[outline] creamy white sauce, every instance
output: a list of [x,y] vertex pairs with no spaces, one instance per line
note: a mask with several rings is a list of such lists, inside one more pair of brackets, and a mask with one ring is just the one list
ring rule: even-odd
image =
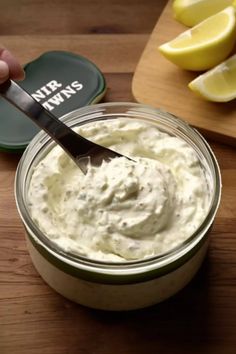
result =
[[118,262],[120,261],[141,259],[166,252],[183,242],[197,229],[204,219],[209,209],[210,199],[210,192],[206,174],[194,149],[183,140],[159,131],[154,125],[136,120],[119,118],[115,120],[100,121],[82,126],[77,131],[82,135],[100,144],[108,147],[132,158],[132,161],[122,157],[106,162],[100,167],[89,166],[87,174],[83,175],[81,171],[59,146],[54,147],[35,168],[31,178],[28,195],[28,202],[32,218],[46,236],[64,250],[94,259]]

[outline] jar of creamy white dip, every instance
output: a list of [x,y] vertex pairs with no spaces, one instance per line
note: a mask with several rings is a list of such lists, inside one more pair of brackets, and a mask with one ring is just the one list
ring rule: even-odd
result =
[[113,160],[98,168],[90,166],[86,177],[63,151],[42,131],[36,136],[26,150],[18,166],[15,183],[15,193],[18,210],[25,227],[28,247],[34,265],[45,281],[58,292],[70,299],[84,305],[95,308],[111,310],[127,310],[145,307],[159,302],[169,297],[181,289],[191,280],[203,261],[208,245],[208,232],[212,224],[220,201],[221,187],[220,171],[216,160],[209,146],[200,134],[181,120],[165,112],[142,105],[130,103],[110,103],[90,106],[75,111],[63,117],[63,121],[89,139],[115,150],[129,157],[131,161],[124,158]]

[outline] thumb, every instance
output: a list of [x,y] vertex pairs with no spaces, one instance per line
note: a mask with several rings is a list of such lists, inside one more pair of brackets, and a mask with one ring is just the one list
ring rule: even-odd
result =
[[[12,79],[20,80],[24,79],[24,71],[17,59],[11,53],[11,52],[4,48],[0,50],[0,62],[5,62],[5,63],[8,67],[8,74],[5,66],[2,66],[5,64],[1,64],[2,70],[2,74],[6,74],[5,79],[5,81],[8,77]],[[1,80],[1,76],[0,78]]]

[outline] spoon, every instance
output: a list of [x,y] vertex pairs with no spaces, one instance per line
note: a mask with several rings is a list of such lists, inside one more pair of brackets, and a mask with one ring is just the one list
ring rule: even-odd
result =
[[90,141],[75,132],[65,124],[54,116],[51,112],[48,111],[27,92],[23,89],[15,82],[11,80],[8,80],[0,85],[0,95],[24,113],[35,123],[49,135],[50,135],[53,140],[63,148],[66,152],[74,161],[85,175],[87,172],[88,163],[95,166],[100,166],[103,161],[110,161],[110,159],[117,157],[122,157],[123,155],[104,147]]

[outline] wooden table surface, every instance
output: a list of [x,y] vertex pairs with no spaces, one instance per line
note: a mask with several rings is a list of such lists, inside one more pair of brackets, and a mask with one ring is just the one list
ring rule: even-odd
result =
[[[176,296],[163,303],[144,310],[125,313],[110,313],[88,309],[70,302],[57,294],[46,285],[34,269],[27,251],[23,229],[15,205],[13,192],[14,174],[20,156],[0,152],[0,354],[112,354],[197,353],[232,354],[236,351],[236,153],[233,148],[210,142],[220,164],[223,180],[223,189],[222,202],[211,235],[211,241],[207,257],[200,271],[191,283]],[[166,0],[86,0],[49,0],[1,0],[0,31],[1,36],[0,41],[17,55],[22,63],[29,61],[45,51],[55,49],[72,51],[88,57],[98,65],[105,75],[109,87],[104,101],[132,101],[131,86],[133,72],[150,33],[156,22]]]

